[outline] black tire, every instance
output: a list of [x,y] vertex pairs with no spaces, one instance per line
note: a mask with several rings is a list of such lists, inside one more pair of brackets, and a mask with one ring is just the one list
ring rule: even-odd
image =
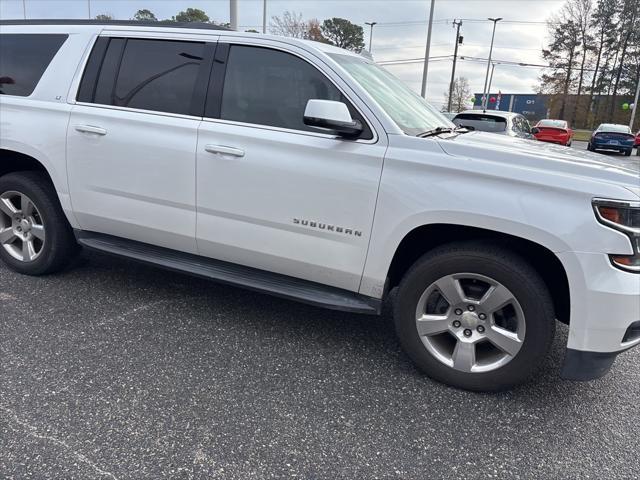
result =
[[587,148],[587,150],[593,152],[595,151],[592,146],[591,143],[588,143]]
[[38,276],[56,272],[64,268],[74,257],[78,253],[79,248],[72,230],[62,209],[56,192],[49,178],[43,173],[35,171],[24,171],[11,173],[0,177],[0,196],[6,192],[16,192],[26,195],[32,201],[40,215],[46,234],[46,238],[41,247],[43,251],[32,261],[24,261],[16,259],[0,246],[0,257],[8,267],[17,272],[22,274]]
[[[482,242],[461,242],[440,247],[426,254],[415,263],[401,281],[394,309],[394,315],[397,334],[405,351],[418,367],[433,379],[452,386],[473,391],[499,391],[511,388],[528,380],[545,361],[555,334],[555,315],[553,302],[547,287],[541,277],[524,259],[506,249]],[[441,278],[455,273],[466,273],[482,275],[496,280],[510,290],[520,305],[524,314],[526,326],[526,334],[520,350],[509,362],[493,371],[477,373],[459,371],[441,362],[427,350],[418,333],[416,323],[416,312],[419,299],[429,286]]]
[[624,152],[625,156],[631,156],[632,152],[632,149],[628,149],[630,150],[627,150]]

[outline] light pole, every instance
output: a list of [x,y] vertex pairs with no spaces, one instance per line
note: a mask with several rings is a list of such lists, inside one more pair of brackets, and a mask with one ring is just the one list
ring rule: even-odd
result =
[[426,98],[428,67],[432,31],[433,19],[435,4],[435,0],[431,0],[430,13],[429,18],[427,38],[426,45],[423,72],[421,92],[421,97]]
[[490,49],[488,61],[487,66],[487,72],[486,72],[484,88],[483,93],[483,110],[486,110],[487,106],[487,85],[489,77],[489,71],[491,66],[491,62],[493,46],[494,42],[496,27],[498,21],[503,20],[500,16],[499,18],[489,18],[487,19],[493,22],[493,30]]
[[369,49],[368,49],[370,54],[372,50],[372,43],[373,27],[378,23],[376,22],[365,22],[365,24],[370,26],[370,32]]
[[267,0],[263,0],[263,16],[262,33],[264,34],[266,33],[267,15]]
[[238,26],[237,19],[238,9],[237,0],[230,0],[230,26],[231,30],[237,30]]
[[22,0],[23,8],[23,15],[25,21],[27,17],[26,14],[26,0]]
[[[638,110],[638,103],[640,99],[640,73],[638,76],[638,84],[636,89],[635,98],[632,110],[630,122],[629,126],[633,131],[633,127],[637,110]],[[640,147],[638,150],[640,156]]]
[[89,19],[93,18],[91,16],[91,5],[90,1],[92,0],[87,0],[88,14],[88,19]]
[[453,24],[457,27],[455,45],[452,70],[449,92],[448,107],[448,112],[451,112],[452,106],[453,94],[455,78],[456,63],[457,61],[458,48],[460,43],[460,28],[462,25],[462,21],[457,22],[454,20]]

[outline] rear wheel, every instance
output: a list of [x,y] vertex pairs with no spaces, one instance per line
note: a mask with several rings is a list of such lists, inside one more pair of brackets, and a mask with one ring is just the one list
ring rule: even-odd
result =
[[625,156],[631,156],[632,152],[632,149],[627,149],[629,150],[624,151]]
[[544,361],[553,340],[555,329],[555,317],[552,299],[545,284],[535,270],[521,258],[507,250],[480,243],[461,243],[439,248],[423,256],[408,272],[400,285],[395,307],[395,320],[397,333],[405,350],[418,367],[434,379],[464,389],[483,391],[496,391],[510,388],[527,380]]
[[64,267],[73,257],[78,249],[73,233],[59,203],[57,195],[47,176],[39,172],[28,171],[13,173],[0,177],[0,258],[12,269],[20,273],[31,275],[41,275],[54,272]]

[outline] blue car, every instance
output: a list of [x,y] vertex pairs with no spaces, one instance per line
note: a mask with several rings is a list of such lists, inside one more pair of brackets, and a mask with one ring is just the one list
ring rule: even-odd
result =
[[616,151],[623,153],[627,156],[631,155],[634,146],[635,138],[629,126],[616,124],[601,124],[593,133],[587,148],[589,151],[604,150]]

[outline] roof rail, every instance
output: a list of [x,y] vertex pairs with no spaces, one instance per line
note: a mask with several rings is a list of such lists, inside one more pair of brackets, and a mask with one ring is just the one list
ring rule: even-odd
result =
[[163,20],[154,22],[150,22],[133,20],[104,20],[60,19],[31,19],[27,20],[0,20],[0,25],[85,25],[108,26],[127,26],[160,27],[182,28],[195,29],[224,30],[230,31],[231,29],[224,26],[201,22],[176,22],[169,20]]

